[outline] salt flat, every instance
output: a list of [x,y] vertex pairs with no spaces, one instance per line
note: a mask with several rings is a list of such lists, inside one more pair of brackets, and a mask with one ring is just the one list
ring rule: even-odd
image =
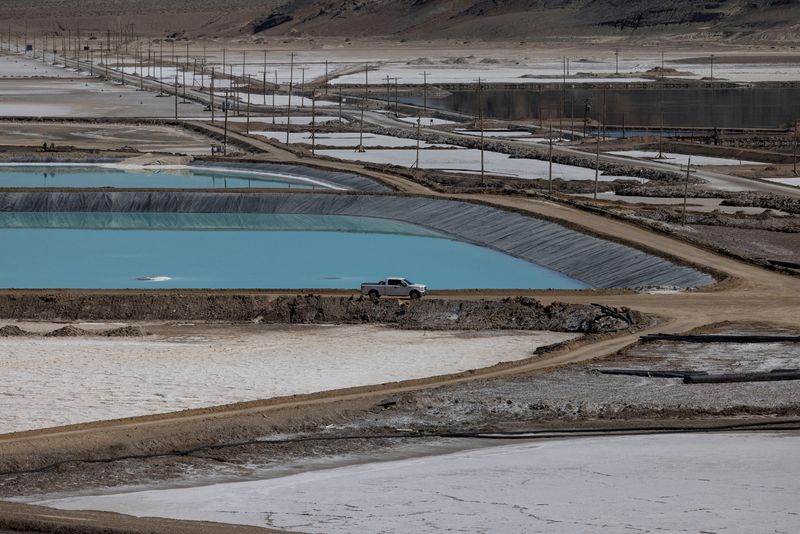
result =
[[16,54],[0,53],[0,79],[7,78],[36,78],[40,77],[53,78],[78,78],[83,76],[83,74],[57,66],[52,64],[52,58],[42,63],[41,58],[34,60],[30,53],[26,55],[20,54]]
[[416,332],[371,326],[261,328],[245,335],[199,335],[146,338],[0,338],[0,368],[3,378],[0,388],[0,433],[99,420],[165,412],[286,395],[417,378],[462,371],[527,358],[539,346],[571,339],[576,335],[547,332],[502,333]]
[[800,435],[775,433],[741,434],[682,434],[588,438],[508,445],[441,455],[307,472],[271,479],[193,487],[47,500],[36,503],[63,509],[94,509],[138,515],[224,522],[311,532],[339,533],[360,532],[504,532],[589,533],[634,531],[645,532],[795,532],[799,524],[797,504],[800,500],[800,463],[795,461]]
[[[315,136],[316,145],[322,145],[340,147],[356,147],[362,142],[364,147],[415,147],[417,142],[415,139],[401,138],[378,134],[366,133],[361,137],[358,132],[332,133],[328,132],[322,133],[317,132]],[[312,144],[311,132],[290,132],[289,137],[289,143],[297,143]],[[286,131],[254,131],[250,130],[252,134],[274,139],[282,142],[286,142]],[[420,141],[420,148],[441,147],[445,145],[434,145]]]
[[686,166],[691,157],[691,165],[702,166],[708,166],[717,165],[721,166],[740,165],[764,165],[761,163],[752,161],[693,155],[663,152],[663,158],[658,158],[658,151],[624,150],[626,151],[614,151],[608,152],[609,154],[628,157],[636,159],[651,159],[666,164]]
[[[249,120],[251,124],[255,123],[260,124],[279,124],[286,125],[288,121],[293,125],[310,125],[312,121],[312,116],[302,116],[292,115],[290,121],[285,114],[274,116],[274,122],[272,116],[266,117],[257,117],[251,116]],[[337,116],[327,115],[317,115],[315,118],[317,124],[323,124],[327,122],[336,121],[340,120]],[[247,122],[247,117],[232,117],[228,116],[228,122],[234,122],[243,123]],[[349,123],[348,119],[342,118],[341,121],[345,124]],[[285,140],[285,131],[284,138]]]
[[[274,100],[275,106],[281,107],[285,107],[289,105],[290,101],[293,108],[297,108],[304,107],[311,111],[312,103],[312,99],[299,95],[297,90],[290,99],[288,94],[279,94],[275,95]],[[241,102],[247,102],[249,98],[250,104],[259,105],[272,106],[273,102],[273,95],[269,93],[266,96],[261,93],[251,93],[250,95],[244,93],[238,96]],[[330,107],[337,106],[339,103],[328,100],[316,99],[315,107]],[[229,96],[229,100],[234,100],[236,97],[232,91]],[[225,93],[217,91],[216,94],[224,99]]]
[[[719,198],[710,198],[688,197],[687,202],[687,207],[688,211],[705,212],[717,211],[725,213],[735,213],[740,212],[748,214],[760,214],[767,208],[743,206],[731,206],[721,205],[723,199]],[[598,199],[634,204],[645,204],[682,207],[684,201],[682,197],[650,197],[617,195],[614,191],[598,192]],[[579,193],[570,195],[573,196],[589,198],[594,198],[593,193]],[[769,210],[775,215],[782,216],[787,216],[791,214],[778,210]]]
[[[558,82],[561,78],[560,72],[547,69],[543,70],[534,65],[474,64],[469,65],[385,64],[370,70],[368,82],[375,85],[385,85],[387,76],[391,79],[398,78],[400,84],[422,84],[425,80],[422,72],[427,72],[427,83],[475,83],[479,77],[486,83],[547,83]],[[607,83],[646,82],[652,80],[635,76],[615,77],[569,75],[568,81],[574,83]],[[365,80],[364,71],[341,76],[330,81],[334,85],[340,84],[344,85],[363,84]]]
[[[480,172],[480,149],[427,149],[420,152],[420,168],[469,173]],[[485,169],[487,173],[513,178],[530,179],[544,179],[548,177],[548,162],[543,160],[512,158],[505,154],[487,151],[484,155]],[[415,164],[416,151],[411,149],[380,149],[357,152],[346,150],[331,149],[318,151],[317,154],[338,159],[404,166],[410,168]],[[595,173],[594,169],[553,163],[553,177],[565,180],[594,180]],[[640,180],[636,178],[604,175],[601,171],[599,181],[610,181],[621,179]]]
[[[0,116],[13,117],[25,116],[48,117],[154,117],[167,118],[174,117],[174,98],[159,98],[153,93],[136,91],[135,87],[108,83],[96,78],[84,79],[56,79],[38,80],[26,78],[0,80]],[[192,102],[179,105],[179,116],[201,116],[205,114],[201,105]]]
[[779,178],[765,178],[765,180],[791,186],[800,187],[800,177],[783,177]]

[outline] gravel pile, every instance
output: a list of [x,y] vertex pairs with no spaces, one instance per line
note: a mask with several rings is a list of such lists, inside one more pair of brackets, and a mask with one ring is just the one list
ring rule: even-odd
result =
[[141,337],[145,335],[144,331],[141,327],[129,325],[130,326],[126,326],[117,328],[104,331],[100,335],[107,337]]
[[557,303],[545,306],[531,298],[511,298],[498,301],[454,301],[434,299],[426,299],[418,301],[382,300],[374,302],[366,298],[326,297],[309,295],[302,297],[280,297],[270,302],[260,315],[260,320],[267,323],[296,324],[336,323],[357,324],[393,324],[402,328],[429,330],[474,330],[499,329],[543,330],[588,333],[605,333],[621,331],[643,324],[647,320],[639,313],[626,308],[620,309],[597,305],[580,305]]
[[10,337],[27,336],[32,334],[24,330],[15,325],[8,325],[6,326],[0,327],[0,337]]
[[44,334],[45,337],[79,337],[93,334],[92,332],[70,325],[61,328]]

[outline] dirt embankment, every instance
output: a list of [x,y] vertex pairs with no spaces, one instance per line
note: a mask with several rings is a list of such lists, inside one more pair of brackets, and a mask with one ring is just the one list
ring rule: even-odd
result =
[[[755,207],[782,211],[786,213],[800,214],[800,199],[794,198],[788,196],[754,191],[730,191],[710,190],[702,188],[690,187],[689,196],[695,198],[723,198],[723,206],[750,207]],[[622,196],[631,196],[677,198],[683,198],[685,189],[681,186],[627,186],[616,190],[616,194]]]
[[456,300],[426,299],[415,301],[381,299],[374,302],[367,298],[306,295],[294,297],[203,292],[189,293],[32,293],[0,295],[0,317],[18,319],[61,320],[203,320],[252,321],[279,324],[391,324],[401,328],[438,330],[457,329],[477,330],[499,329],[545,330],[587,333],[604,333],[621,331],[647,323],[647,318],[634,310],[591,304],[568,304],[556,302],[546,306],[534,299],[522,297],[499,300]]

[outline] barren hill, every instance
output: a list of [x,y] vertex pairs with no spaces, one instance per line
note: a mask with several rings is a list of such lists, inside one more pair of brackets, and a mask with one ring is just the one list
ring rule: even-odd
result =
[[689,0],[224,0],[36,0],[0,0],[0,25],[12,24],[12,31],[22,31],[26,23],[29,31],[60,31],[79,26],[85,31],[105,32],[132,24],[137,34],[218,37],[270,36],[292,34],[347,37],[385,36],[417,40],[438,38],[502,40],[569,40],[575,37],[616,38],[642,41],[655,38],[663,39],[789,42],[800,37],[800,0],[711,0],[704,2]]

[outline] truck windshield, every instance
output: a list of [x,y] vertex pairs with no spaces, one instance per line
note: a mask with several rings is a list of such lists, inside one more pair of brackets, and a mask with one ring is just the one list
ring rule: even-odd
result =
[[411,281],[407,279],[402,280],[408,285],[412,285],[415,284]]

